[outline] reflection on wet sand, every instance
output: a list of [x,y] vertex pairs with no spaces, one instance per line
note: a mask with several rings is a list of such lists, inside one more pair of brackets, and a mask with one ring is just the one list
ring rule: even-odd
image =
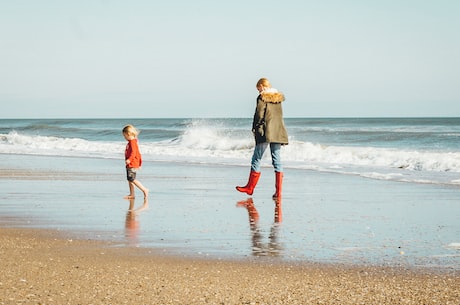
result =
[[255,256],[281,256],[282,252],[282,248],[279,239],[279,235],[280,225],[282,218],[282,209],[281,198],[275,200],[274,221],[271,227],[269,237],[269,241],[266,245],[263,241],[263,237],[260,230],[258,220],[259,222],[259,214],[255,206],[254,202],[252,198],[247,199],[242,201],[237,202],[237,207],[241,207],[246,208],[247,212],[248,212],[250,229],[252,240],[252,254]]
[[129,199],[130,204],[128,210],[128,212],[132,212],[137,213],[142,211],[148,209],[149,205],[147,196],[146,198],[145,196],[143,203],[143,205],[137,209],[134,209],[135,198]]
[[144,199],[143,205],[137,209],[134,209],[135,203],[135,198],[129,200],[129,206],[128,210],[126,214],[125,223],[125,236],[129,244],[133,246],[137,246],[138,244],[139,223],[137,216],[141,211],[148,209],[148,200]]

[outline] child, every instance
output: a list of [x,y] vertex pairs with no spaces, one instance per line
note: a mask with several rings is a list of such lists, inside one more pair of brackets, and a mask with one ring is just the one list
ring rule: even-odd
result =
[[142,164],[142,158],[139,149],[137,137],[138,136],[138,132],[135,127],[131,125],[128,125],[123,128],[123,133],[124,137],[128,142],[125,152],[125,159],[127,178],[130,192],[129,195],[125,196],[124,199],[135,199],[134,186],[137,186],[144,194],[144,199],[147,200],[149,190],[144,187],[136,178],[136,173],[140,168]]

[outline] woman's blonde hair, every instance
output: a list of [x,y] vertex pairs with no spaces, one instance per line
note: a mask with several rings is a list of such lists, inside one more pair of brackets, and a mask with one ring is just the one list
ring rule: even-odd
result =
[[126,125],[123,129],[123,134],[126,134],[131,136],[136,137],[138,136],[139,132],[133,125]]
[[257,82],[256,87],[261,86],[265,88],[271,88],[271,85],[268,79],[266,78],[262,78]]

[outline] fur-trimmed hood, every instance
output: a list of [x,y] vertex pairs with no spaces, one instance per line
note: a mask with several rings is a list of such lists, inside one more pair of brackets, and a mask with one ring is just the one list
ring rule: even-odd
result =
[[284,101],[285,99],[284,95],[276,89],[272,88],[268,88],[261,92],[259,96],[264,102],[269,103],[280,103]]

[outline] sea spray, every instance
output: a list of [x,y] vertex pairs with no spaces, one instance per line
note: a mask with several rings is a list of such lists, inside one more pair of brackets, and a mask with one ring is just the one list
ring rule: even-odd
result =
[[[285,119],[291,142],[282,148],[282,159],[286,169],[326,171],[342,174],[355,174],[370,178],[421,183],[437,183],[459,185],[460,167],[460,119],[297,119]],[[121,135],[121,128],[126,123],[134,123],[140,130],[140,147],[145,161],[186,162],[248,166],[251,158],[254,142],[251,130],[251,119],[141,119],[69,120],[0,120],[0,154],[24,154],[122,159],[125,143]],[[262,166],[271,167],[270,154],[266,152]]]

